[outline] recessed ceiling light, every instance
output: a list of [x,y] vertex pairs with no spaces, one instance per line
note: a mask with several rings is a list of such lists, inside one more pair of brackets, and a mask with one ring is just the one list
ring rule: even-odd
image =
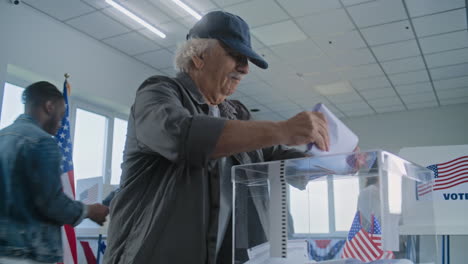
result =
[[322,85],[318,85],[314,87],[316,91],[325,96],[329,95],[333,95],[347,93],[351,92],[353,89],[350,84],[350,83],[346,81],[344,82],[339,82]]
[[171,0],[175,3],[180,7],[190,14],[191,15],[198,20],[200,20],[202,16],[189,6],[183,2],[179,0]]
[[112,6],[127,16],[140,24],[145,27],[152,32],[164,39],[166,35],[158,29],[148,23],[131,12],[119,4],[115,2],[112,0],[105,0],[105,2]]

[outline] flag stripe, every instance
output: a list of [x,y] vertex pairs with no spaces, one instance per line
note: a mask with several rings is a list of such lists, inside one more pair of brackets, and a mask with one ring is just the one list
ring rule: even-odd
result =
[[468,178],[467,180],[464,180],[460,182],[458,182],[452,185],[444,187],[435,188],[434,190],[442,190],[454,187],[455,186],[465,183],[467,183],[468,182]]
[[450,164],[454,162],[462,159],[467,159],[468,161],[468,156],[462,156],[460,157],[455,159],[444,163],[441,163],[438,165],[443,166]]

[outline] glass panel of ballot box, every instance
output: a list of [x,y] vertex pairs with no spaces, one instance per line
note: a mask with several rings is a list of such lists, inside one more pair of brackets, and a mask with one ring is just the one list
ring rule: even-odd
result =
[[399,263],[403,264],[436,263],[439,261],[432,195],[432,171],[403,159],[386,151],[375,151],[357,152],[243,165],[233,167],[232,171],[234,208],[233,213],[233,263],[266,264],[295,263]]

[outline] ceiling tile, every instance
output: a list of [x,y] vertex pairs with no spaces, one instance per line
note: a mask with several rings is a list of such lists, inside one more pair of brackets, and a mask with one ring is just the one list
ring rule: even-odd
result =
[[116,9],[112,7],[108,7],[108,8],[101,9],[100,11],[111,18],[123,24],[131,29],[135,30],[136,29],[141,29],[145,27],[135,21],[126,16]]
[[372,107],[376,106],[374,107],[392,106],[401,104],[401,100],[396,96],[391,96],[393,97],[387,97],[374,99],[368,100],[368,102]]
[[350,14],[358,27],[363,27],[375,25],[402,20],[407,18],[404,7],[401,1],[378,0],[373,2],[365,3],[360,5],[352,6],[347,8]]
[[423,59],[422,61],[422,57],[416,56],[418,57],[413,57],[402,59],[394,60],[386,62],[384,62],[381,64],[384,70],[387,74],[393,74],[406,72],[418,70],[425,69],[425,65]]
[[269,0],[255,0],[246,2],[225,8],[227,9],[225,10],[234,14],[239,14],[248,24],[252,28],[262,25],[264,25],[284,20],[289,18],[287,14],[273,1]]
[[350,117],[355,116],[353,117],[361,116],[372,115],[376,113],[371,109],[370,108],[366,110],[365,109],[359,110],[350,110],[346,111],[346,116]]
[[170,23],[161,24],[158,28],[166,34],[166,38],[162,39],[157,35],[147,29],[140,30],[139,32],[144,35],[148,37],[154,41],[161,46],[165,47],[169,47],[177,45],[181,43],[185,42],[187,34],[189,30],[185,27],[175,22],[168,22]]
[[308,39],[306,40],[297,41],[285,44],[277,45],[270,48],[273,52],[283,59],[287,61],[298,61],[312,58],[316,58],[324,55],[322,51],[315,45],[314,40]]
[[121,35],[103,40],[106,43],[130,55],[133,55],[146,52],[160,49],[161,47],[136,32],[132,32],[130,33]]
[[244,2],[246,2],[246,0],[213,0],[215,3],[222,7],[224,7],[237,4]]
[[343,5],[347,6],[354,5],[366,2],[374,1],[376,0],[342,0],[340,1],[344,4]]
[[341,103],[335,106],[339,109],[339,110],[344,112],[345,114],[347,111],[354,110],[371,110],[371,109],[367,103],[364,100],[360,99],[362,100],[351,102],[345,103]]
[[265,113],[259,112],[257,113],[252,113],[252,119],[254,120],[258,120],[279,121],[284,120],[284,118],[275,112],[267,112]]
[[324,56],[320,56],[322,57],[312,58],[308,58],[291,62],[291,66],[299,73],[303,73],[304,75],[311,74],[315,74],[327,72],[332,72],[336,67],[330,59],[331,58]]
[[391,85],[386,76],[375,76],[377,77],[372,77],[370,78],[353,80],[351,83],[352,83],[353,88],[360,91],[363,90],[368,90],[377,88],[390,87]]
[[304,74],[303,79],[306,85],[310,87],[312,86],[329,84],[338,82],[343,81],[343,79],[340,75],[335,72],[323,72],[323,73],[312,75],[305,75]]
[[[307,39],[307,37],[302,30],[298,28],[296,24],[290,20],[254,28],[252,30],[252,34],[256,36],[260,41],[267,45],[275,45],[279,44],[286,43]],[[278,34],[279,31],[282,34]]]
[[443,105],[447,105],[460,104],[464,104],[468,103],[468,96],[466,97],[461,97],[457,98],[449,99],[440,100],[442,106]]
[[255,36],[251,35],[251,45],[254,50],[265,48],[265,45],[258,40]]
[[366,47],[366,45],[359,33],[355,30],[334,35],[324,38],[314,39],[317,44],[325,53],[329,54],[338,53],[336,52],[351,50]]
[[438,107],[438,104],[436,100],[431,101],[416,103],[412,103],[407,105],[408,109],[411,110],[427,108]]
[[174,77],[177,75],[178,71],[173,67],[167,67],[169,68],[160,69],[160,71],[169,76]]
[[437,0],[406,0],[406,4],[408,8],[411,17],[413,17],[431,14],[446,11],[452,9],[460,8],[465,6],[465,0],[443,0],[445,1]]
[[351,92],[343,94],[331,95],[327,96],[328,99],[336,105],[343,103],[354,102],[362,102],[362,98],[359,94],[354,91],[351,91]]
[[425,70],[421,70],[423,71],[418,71],[402,73],[390,75],[389,76],[390,79],[395,86],[398,86],[410,84],[429,81],[429,77],[427,71]]
[[339,0],[316,0],[312,1],[308,0],[293,0],[295,1],[287,0],[278,0],[279,3],[291,16],[295,17],[307,15],[315,13],[319,13],[331,9],[336,9],[341,7]]
[[270,102],[266,102],[261,98],[257,99],[262,103],[268,106],[275,111],[278,112],[297,109],[302,107],[301,106],[296,104],[289,100],[285,100],[272,103]]
[[154,51],[134,56],[138,59],[149,64],[150,65],[158,69],[172,67],[173,63],[173,54],[168,51],[164,49],[156,51]]
[[446,79],[450,78],[463,76],[467,74],[468,72],[468,63],[463,63],[465,64],[460,64],[451,66],[447,66],[443,67],[429,69],[433,80]]
[[370,64],[366,65],[356,66],[347,69],[340,71],[340,73],[344,78],[349,80],[362,79],[368,77],[384,75],[384,73],[378,65],[379,64]]
[[[165,1],[155,0],[151,1],[143,0],[134,0],[130,1],[125,1],[120,3],[133,13],[150,24],[151,24],[160,30],[159,25],[171,21],[171,17],[167,15],[166,16],[167,12],[162,11],[167,5],[169,3],[173,4],[172,1]],[[172,12],[173,13],[168,13],[175,16],[175,17],[179,17],[186,14],[181,12],[177,13]]]
[[377,113],[384,113],[395,112],[404,111],[406,110],[403,104],[401,102],[400,104],[388,106],[374,106],[374,110],[375,109]]
[[369,49],[365,48],[361,49],[351,50],[345,52],[329,54],[332,61],[333,62],[339,67],[346,67],[362,65],[367,64],[376,63],[376,62]]
[[410,27],[409,20],[397,22],[366,28],[361,30],[364,37],[370,46],[378,45],[387,43],[400,41],[413,39],[414,35]]
[[437,34],[466,29],[467,25],[466,10],[464,9],[460,9],[452,11],[441,13],[433,15],[426,16],[413,19],[413,24],[415,28],[416,34],[420,37]]
[[403,101],[404,101],[407,106],[414,103],[429,102],[437,102],[436,98],[433,91],[430,92],[414,94],[407,95],[401,96]]
[[245,94],[249,96],[253,96],[254,95],[263,93],[268,94],[272,92],[272,87],[268,84],[264,82],[255,82],[253,83],[248,83],[239,87],[239,90],[243,92]]
[[39,1],[33,0],[23,0],[24,2],[59,20],[62,21],[75,17],[89,13],[95,11],[96,9],[80,1],[72,0],[62,0],[58,1],[54,0],[43,0]]
[[432,36],[423,38],[420,38],[420,43],[422,50],[425,54],[460,48],[468,47],[468,32],[466,29],[461,31]]
[[405,41],[389,44],[373,47],[371,48],[379,61],[384,61],[403,58],[407,57],[420,55],[419,49],[415,40],[411,40],[409,41]]
[[330,11],[319,14],[303,17],[296,19],[297,22],[304,31],[313,39],[322,38],[339,33],[355,30],[355,28],[344,10],[340,9]]
[[100,9],[110,7],[110,5],[108,5],[105,1],[101,0],[81,0],[91,5],[95,8]]
[[208,0],[198,0],[194,1],[184,1],[185,4],[187,4],[193,9],[197,12],[202,15],[209,12],[214,10],[219,9],[212,1]]
[[432,92],[433,90],[431,83],[427,82],[423,83],[419,83],[407,85],[395,86],[395,88],[400,95],[404,95],[415,94]]
[[468,48],[464,48],[464,49],[453,50],[444,52],[436,53],[428,55],[425,56],[428,67],[431,68],[443,66],[459,64],[468,62]]
[[463,97],[468,97],[468,83],[465,87],[453,89],[442,90],[438,90],[437,93],[438,97],[442,100],[449,99],[453,99]]
[[130,31],[130,30],[114,20],[108,17],[100,12],[96,12],[69,20],[66,23],[79,30],[90,35],[95,38],[102,39],[113,36],[125,33]]
[[383,87],[385,88],[368,89],[359,91],[362,96],[367,100],[381,98],[388,97],[392,97],[396,96],[396,94],[394,90],[390,87]]
[[459,88],[468,86],[468,76],[464,76],[462,77],[454,78],[450,79],[440,80],[434,81],[434,86],[437,90],[441,90]]

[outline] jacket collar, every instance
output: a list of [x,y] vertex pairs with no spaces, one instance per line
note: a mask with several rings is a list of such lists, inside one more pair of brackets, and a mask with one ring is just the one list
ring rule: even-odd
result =
[[187,73],[183,72],[179,72],[176,78],[189,93],[194,100],[199,104],[201,105],[206,104],[207,106],[207,103],[204,98],[201,92],[192,79]]

